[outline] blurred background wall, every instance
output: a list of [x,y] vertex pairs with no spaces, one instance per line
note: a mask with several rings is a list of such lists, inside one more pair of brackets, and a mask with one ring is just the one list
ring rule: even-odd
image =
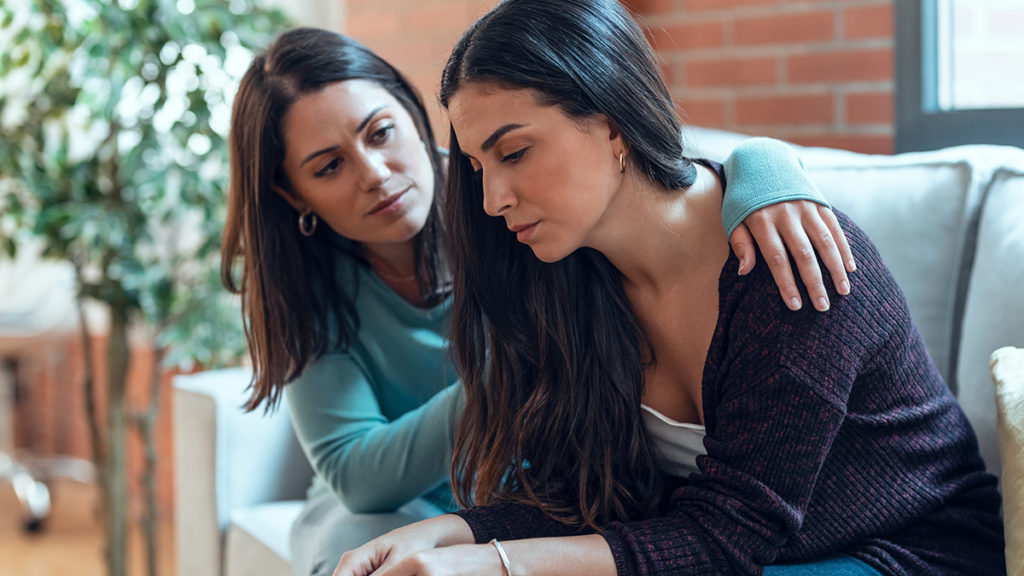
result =
[[[625,0],[648,31],[660,59],[670,88],[689,123],[787,139],[800,144],[830,146],[872,153],[891,153],[893,138],[893,0]],[[439,138],[448,137],[435,103],[441,69],[447,55],[463,28],[496,2],[475,0],[348,0],[339,27],[381,53],[409,75],[422,92],[434,116]]]

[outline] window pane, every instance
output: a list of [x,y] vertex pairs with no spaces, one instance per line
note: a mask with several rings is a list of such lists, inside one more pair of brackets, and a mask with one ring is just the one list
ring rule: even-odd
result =
[[1024,3],[1020,0],[938,0],[937,62],[938,66],[938,105],[941,110],[955,110],[1024,107]]

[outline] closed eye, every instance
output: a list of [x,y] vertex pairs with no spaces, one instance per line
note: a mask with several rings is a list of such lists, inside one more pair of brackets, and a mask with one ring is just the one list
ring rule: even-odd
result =
[[334,158],[320,169],[316,171],[314,175],[319,178],[327,175],[337,170],[341,163],[338,158]]
[[507,163],[514,163],[518,162],[529,148],[530,147],[526,147],[516,152],[514,152],[503,157],[501,161]]

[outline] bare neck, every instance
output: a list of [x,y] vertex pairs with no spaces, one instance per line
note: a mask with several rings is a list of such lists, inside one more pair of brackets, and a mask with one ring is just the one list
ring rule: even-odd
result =
[[629,185],[620,190],[594,236],[592,246],[600,251],[623,273],[628,291],[662,293],[686,279],[701,274],[718,274],[728,255],[728,242],[721,224],[722,187],[714,173],[698,164],[698,178],[690,188],[683,190],[664,190],[642,177],[633,176]]

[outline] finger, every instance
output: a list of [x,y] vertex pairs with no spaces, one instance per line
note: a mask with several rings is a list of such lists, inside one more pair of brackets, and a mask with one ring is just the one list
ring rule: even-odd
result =
[[786,305],[792,310],[799,310],[803,304],[794,279],[787,255],[785,246],[775,226],[768,225],[754,228],[752,232]]
[[808,295],[814,308],[819,311],[825,311],[829,309],[830,304],[823,280],[819,264],[813,247],[802,226],[795,226],[790,228],[785,228],[781,230],[782,239],[796,263],[801,279],[807,289]]
[[372,572],[372,565],[360,561],[354,556],[347,553],[341,557],[333,573],[333,576],[366,576]]
[[[815,212],[804,221],[804,230],[812,245],[830,273],[836,290],[840,294],[845,295],[849,293],[850,285],[844,265],[844,261],[833,235],[818,212]],[[807,285],[811,279],[802,278]]]
[[744,275],[754,268],[756,261],[756,248],[754,244],[752,235],[745,224],[740,223],[734,230],[730,237],[730,243],[740,262],[738,271],[739,275]]
[[430,567],[422,553],[416,553],[405,557],[401,560],[397,562],[387,562],[376,571],[369,576],[424,576],[430,574]]
[[374,546],[372,542],[360,547],[346,552],[342,555],[334,572],[333,576],[367,576],[373,573],[376,567],[384,563],[388,558],[388,549]]
[[848,273],[852,273],[856,271],[856,262],[847,238],[834,212],[830,209],[824,206],[819,205],[818,210],[819,214],[822,218],[829,229],[841,255],[842,260]]

